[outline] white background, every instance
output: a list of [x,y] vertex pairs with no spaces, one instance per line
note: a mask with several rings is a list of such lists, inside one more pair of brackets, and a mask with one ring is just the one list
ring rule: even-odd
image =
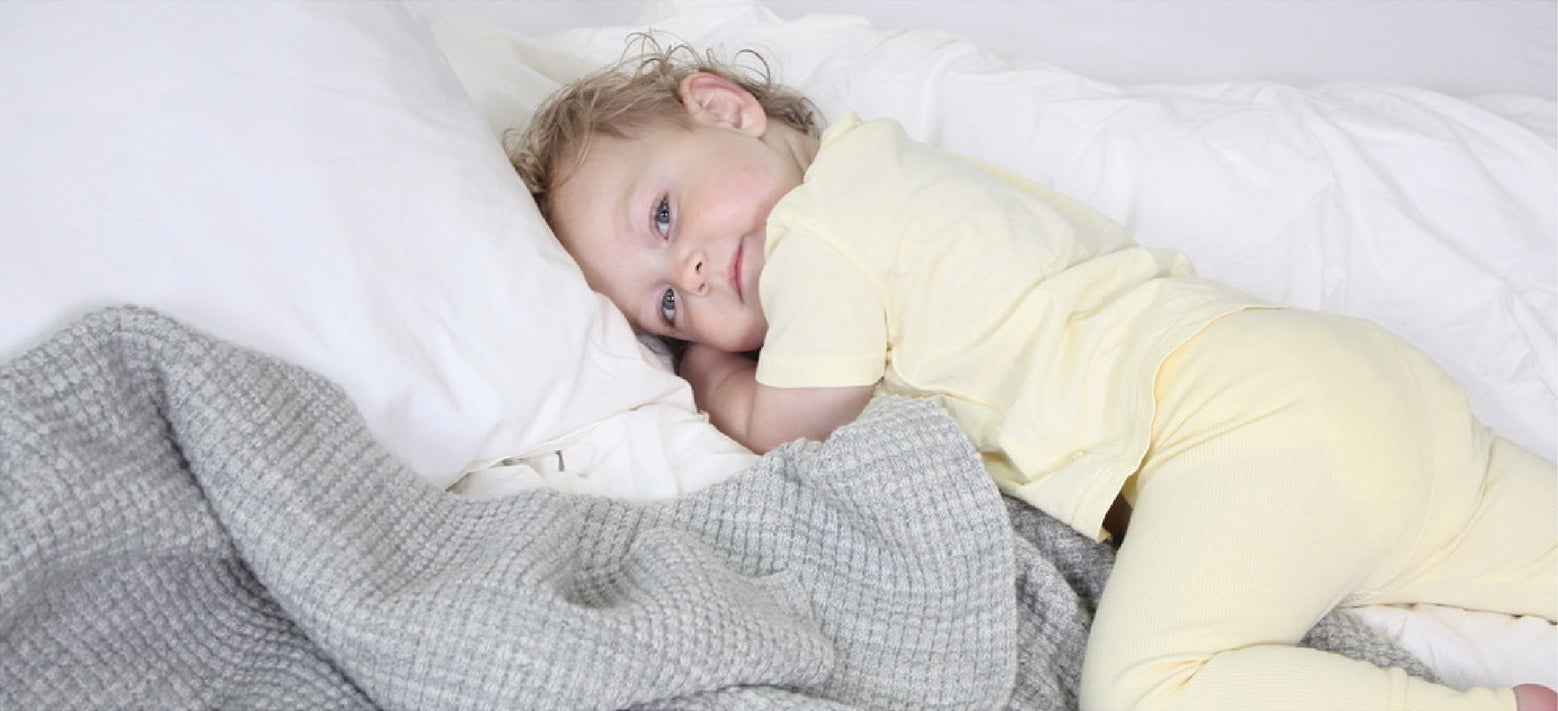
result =
[[[1117,84],[1261,79],[1306,86],[1342,81],[1404,83],[1461,96],[1508,93],[1558,97],[1558,2],[1545,0],[959,0],[769,0],[763,5],[787,20],[813,13],[860,15],[879,28],[933,28],[965,35],[1008,58],[1052,63],[1092,78]],[[545,34],[576,27],[635,24],[652,5],[652,0],[409,0],[410,5],[432,16],[463,15],[499,23],[525,34]]]

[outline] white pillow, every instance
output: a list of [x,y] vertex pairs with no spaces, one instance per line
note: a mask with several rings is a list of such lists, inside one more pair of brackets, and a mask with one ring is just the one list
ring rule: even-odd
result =
[[[832,117],[848,107],[868,116],[896,116],[915,137],[1013,168],[1100,207],[1132,227],[1141,241],[1185,250],[1203,272],[1273,301],[1367,316],[1413,339],[1466,384],[1475,406],[1499,431],[1551,457],[1554,451],[1555,393],[1555,217],[1554,102],[1537,96],[1502,102],[1499,114],[1442,95],[1396,87],[1349,85],[1306,91],[1269,82],[1133,87],[1104,84],[1040,62],[1011,64],[967,41],[937,31],[874,29],[858,16],[813,16],[785,22],[749,0],[683,0],[646,4],[645,23],[701,46],[762,49],[782,80],[809,94]],[[444,18],[435,25],[438,42],[495,130],[523,123],[541,98],[561,82],[620,56],[630,27],[586,28],[539,37],[523,32],[556,3],[445,3],[415,2],[419,11]],[[1367,620],[1394,636],[1446,677],[1463,683],[1508,684],[1512,677],[1487,671],[1533,669],[1524,660],[1550,658],[1556,632],[1545,620],[1506,631],[1497,615],[1457,620],[1458,634],[1445,634],[1445,624],[1385,610]],[[502,472],[492,470],[476,484],[495,494],[505,491]],[[1470,639],[1477,645],[1468,665],[1460,660]],[[478,10],[485,21],[457,18],[465,10]],[[1111,37],[1114,27],[1085,35]]]
[[[1142,243],[1187,252],[1200,272],[1272,302],[1371,318],[1420,346],[1465,385],[1479,416],[1503,434],[1551,459],[1558,434],[1558,279],[1554,278],[1557,184],[1551,136],[1529,126],[1553,126],[1554,101],[1532,96],[1514,105],[1533,119],[1517,123],[1470,102],[1412,88],[1358,84],[1302,89],[1270,82],[1125,87],[1091,80],[1050,64],[1010,62],[963,38],[939,31],[876,29],[860,17],[813,15],[785,22],[752,0],[668,0],[647,4],[642,26],[586,28],[539,37],[521,33],[530,4],[482,5],[493,16],[509,11],[518,30],[449,15],[434,25],[439,44],[493,127],[522,124],[543,95],[560,82],[621,56],[628,33],[650,27],[729,56],[743,48],[761,50],[781,80],[812,97],[830,119],[851,108],[866,117],[895,117],[918,139],[993,162],[1060,189],[1124,222]],[[413,6],[436,15],[441,3],[424,1]]]
[[[522,185],[424,28],[397,3],[308,1],[251,3],[135,2],[63,3],[7,0],[0,7],[0,357],[11,357],[89,309],[126,302],[156,308],[208,332],[304,365],[343,386],[387,447],[440,488],[453,482],[469,462],[515,454],[626,412],[673,431],[706,430],[715,451],[730,454],[708,477],[750,460],[696,416],[685,384],[654,365],[610,303],[589,291],[576,267],[550,236]],[[614,451],[614,488],[667,496],[686,487],[675,455]],[[574,473],[595,464],[574,457]]]

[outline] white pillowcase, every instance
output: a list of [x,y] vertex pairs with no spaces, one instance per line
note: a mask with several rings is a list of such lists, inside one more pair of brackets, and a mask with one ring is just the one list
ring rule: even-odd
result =
[[[913,137],[1001,165],[1072,195],[1125,223],[1140,242],[1187,252],[1201,273],[1273,302],[1373,319],[1424,349],[1465,386],[1479,415],[1500,433],[1550,458],[1558,451],[1558,280],[1552,266],[1558,255],[1558,184],[1551,133],[1556,104],[1541,97],[1509,97],[1497,114],[1481,105],[1409,87],[1357,84],[1301,89],[1272,82],[1123,86],[1088,79],[1047,63],[1008,61],[965,39],[941,31],[876,29],[857,16],[815,15],[784,21],[751,0],[668,0],[646,4],[642,26],[585,28],[544,36],[523,35],[528,3],[481,5],[489,21],[507,13],[506,27],[450,15],[434,24],[435,36],[492,126],[522,125],[540,98],[561,82],[620,57],[628,34],[648,27],[728,56],[745,47],[761,51],[782,81],[812,97],[830,119],[851,108],[868,117],[897,117]],[[440,2],[414,2],[412,7],[437,16]]]
[[[965,40],[937,31],[875,29],[856,16],[815,16],[786,22],[746,0],[682,0],[646,4],[644,23],[700,46],[761,49],[783,80],[814,98],[829,117],[848,109],[900,119],[913,136],[1008,167],[1069,192],[1126,223],[1143,243],[1174,247],[1189,254],[1202,272],[1275,302],[1366,316],[1417,342],[1465,385],[1481,415],[1499,431],[1551,458],[1558,419],[1555,260],[1558,178],[1552,137],[1556,104],[1539,96],[1472,103],[1409,88],[1356,84],[1304,90],[1269,82],[1123,87],[1087,79],[1046,63],[1010,63]],[[559,83],[617,58],[632,27],[585,28],[546,36],[526,36],[525,27],[552,3],[446,3],[414,2],[415,9],[441,18],[434,31],[457,73],[495,130],[525,123],[536,104]],[[1557,631],[1546,621],[1526,619],[1514,630],[1503,615],[1420,620],[1416,612],[1378,608],[1369,619],[1458,684],[1507,684],[1534,659],[1551,659]],[[482,485],[503,492],[501,471],[488,471]],[[1086,28],[1088,37],[1114,37],[1112,28]],[[455,17],[466,10],[477,10],[484,21]]]
[[603,468],[607,491],[670,496],[751,460],[695,413],[685,384],[654,365],[610,303],[588,290],[575,265],[551,238],[527,193],[424,28],[397,2],[39,2],[8,0],[0,5],[0,357],[11,357],[87,310],[126,302],[156,308],[205,331],[301,364],[343,386],[382,442],[432,484],[447,487],[470,462],[515,454],[619,416],[704,442],[700,450],[728,456],[688,468],[677,453],[628,447],[572,458],[571,478]]

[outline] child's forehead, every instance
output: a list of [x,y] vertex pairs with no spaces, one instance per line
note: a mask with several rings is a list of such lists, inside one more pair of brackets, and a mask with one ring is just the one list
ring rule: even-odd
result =
[[585,228],[585,222],[597,228],[593,221],[605,215],[623,213],[624,202],[630,201],[649,172],[654,148],[647,136],[627,137],[596,135],[580,146],[568,160],[566,172],[559,172],[557,181],[550,192],[551,210],[550,219],[563,233],[575,228]]
[[582,139],[579,145],[572,151],[570,162],[577,172],[595,173],[603,170],[643,170],[654,160],[683,155],[687,152],[716,145],[705,133],[693,130],[691,126],[671,121],[659,121],[628,133],[619,135],[597,132]]
[[623,154],[625,149],[630,149],[632,140],[625,140],[599,133],[580,137],[573,144],[564,147],[557,157],[549,192],[554,203],[562,196],[576,191],[582,187],[580,183],[596,183],[601,180],[603,172],[614,166],[626,164],[627,160]]

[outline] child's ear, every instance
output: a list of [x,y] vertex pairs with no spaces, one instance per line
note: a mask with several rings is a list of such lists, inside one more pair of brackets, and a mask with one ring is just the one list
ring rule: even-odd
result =
[[686,77],[678,84],[682,101],[691,116],[722,124],[760,138],[765,133],[767,116],[762,106],[752,94],[738,84],[718,75],[707,72],[697,72]]

